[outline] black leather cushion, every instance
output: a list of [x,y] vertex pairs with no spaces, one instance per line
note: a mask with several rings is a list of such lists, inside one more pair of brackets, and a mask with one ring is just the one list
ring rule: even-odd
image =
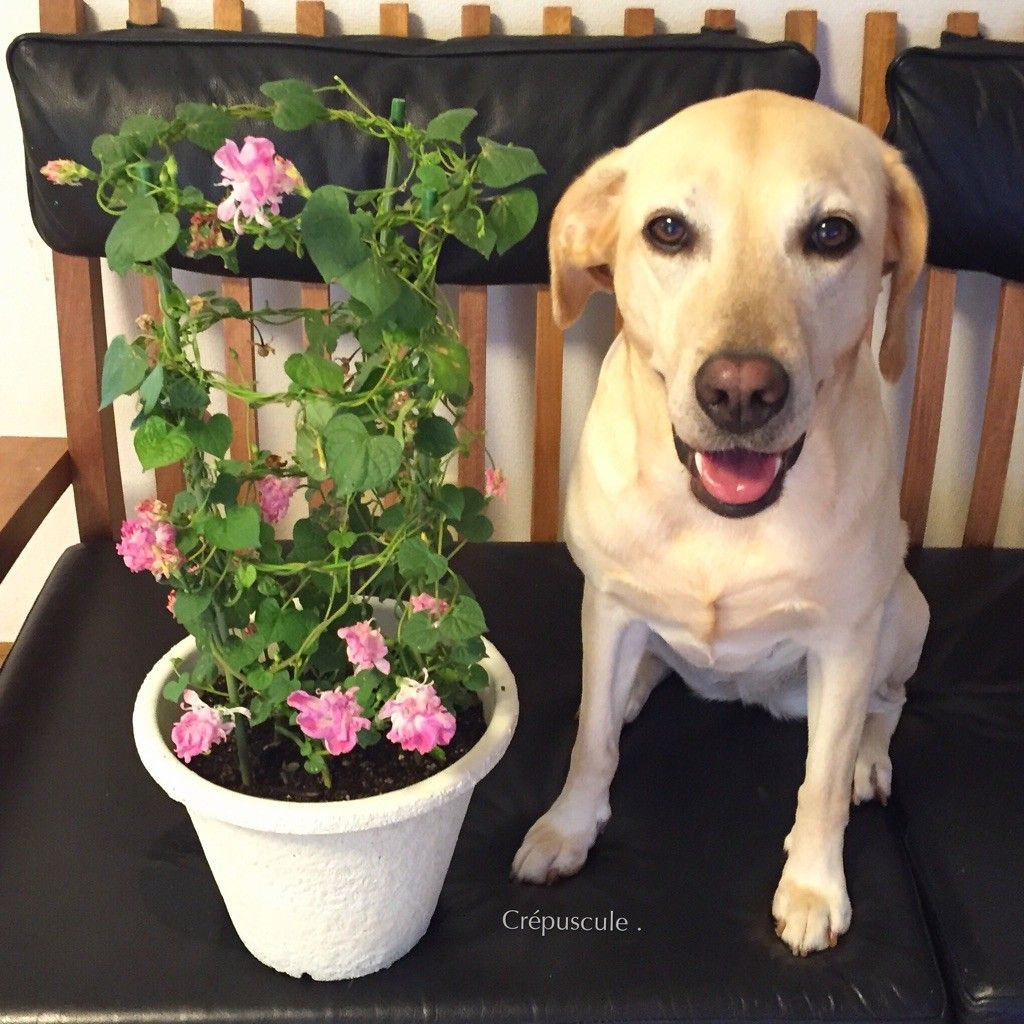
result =
[[[347,37],[314,40],[282,35],[242,35],[199,31],[129,30],[81,37],[29,35],[14,40],[7,54],[25,137],[30,204],[36,228],[51,248],[76,255],[102,255],[111,220],[97,208],[89,188],[53,187],[37,171],[50,158],[71,157],[93,165],[89,146],[94,135],[116,129],[128,114],[147,111],[170,117],[177,102],[268,102],[257,91],[263,81],[297,77],[322,86],[339,74],[377,110],[387,111],[391,96],[406,96],[410,120],[422,124],[441,109],[470,106],[480,111],[466,138],[480,135],[534,147],[548,174],[529,182],[541,200],[538,226],[525,242],[490,263],[454,242],[447,250],[438,274],[441,282],[536,283],[547,281],[546,228],[554,205],[571,180],[597,156],[627,142],[689,104],[746,88],[771,88],[813,98],[820,72],[816,58],[794,42],[767,44],[721,33],[645,37],[492,37],[444,41]],[[329,180],[357,188],[383,184],[386,148],[341,127],[320,125],[300,133],[281,133],[269,124],[251,125],[237,132],[265,134],[297,165],[313,188]],[[313,265],[283,253],[240,251],[241,271],[248,276],[318,280]],[[209,195],[217,176],[209,154],[183,145],[181,181],[198,185]],[[173,264],[196,270],[196,262],[174,255]],[[216,273],[213,259],[202,265]]]
[[958,1018],[963,1021],[1006,1022],[1024,1020],[1024,953],[1021,946],[1021,923],[1024,915],[1024,551],[926,551],[914,556],[911,566],[932,606],[933,622],[918,675],[893,744],[894,797],[906,824],[906,839]]
[[[434,921],[421,944],[389,970],[351,983],[319,984],[278,975],[252,961],[234,935],[184,810],[161,793],[136,761],[129,724],[133,695],[146,669],[179,635],[164,607],[165,592],[148,578],[128,574],[107,543],[70,548],[57,566],[0,676],[0,1019],[120,1020],[463,1022],[791,1021],[932,1022],[945,1020],[945,995],[892,816],[875,805],[853,810],[845,858],[855,911],[853,927],[834,952],[796,959],[773,934],[770,906],[802,771],[805,725],[776,722],[759,710],[699,701],[677,680],[665,681],[622,741],[622,759],[612,791],[613,818],[580,876],[550,888],[514,885],[508,881],[509,864],[523,834],[561,788],[573,739],[580,673],[580,576],[561,545],[492,544],[464,551],[460,564],[487,612],[493,637],[517,675],[522,708],[520,725],[507,756],[476,791]],[[611,915],[627,920],[625,932],[540,932],[502,925],[537,915]]]
[[946,35],[940,49],[912,48],[905,51],[888,68],[887,89],[891,118],[885,137],[904,152],[925,193],[930,217],[928,262],[945,268],[984,271],[1015,280],[1024,281],[1024,72],[1024,44],[996,42]]

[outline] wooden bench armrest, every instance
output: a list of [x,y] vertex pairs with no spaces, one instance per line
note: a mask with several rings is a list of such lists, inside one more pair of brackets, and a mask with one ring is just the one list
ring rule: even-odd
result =
[[66,438],[0,437],[0,558],[0,581],[4,578],[37,529],[72,481],[73,469]]

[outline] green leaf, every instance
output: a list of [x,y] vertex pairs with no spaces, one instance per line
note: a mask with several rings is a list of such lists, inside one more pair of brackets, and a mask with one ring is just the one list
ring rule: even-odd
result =
[[410,617],[402,628],[401,640],[420,653],[428,653],[436,647],[440,640],[440,632],[428,615],[423,612],[417,612]]
[[190,684],[189,673],[182,673],[167,681],[161,693],[166,699],[176,703],[180,701],[184,691]]
[[234,124],[232,117],[224,110],[218,107],[199,103],[181,103],[176,108],[176,117],[184,122],[184,130],[187,139],[196,145],[211,152],[217,150],[232,131]]
[[281,617],[273,634],[272,639],[285,645],[293,651],[297,651],[306,640],[318,623],[317,616],[309,610],[287,607],[282,610]]
[[477,692],[486,688],[489,683],[489,677],[483,666],[479,664],[474,664],[470,667],[466,676],[463,680],[463,686],[472,692]]
[[206,203],[206,199],[202,192],[195,186],[186,186],[180,190],[178,199],[180,207],[191,210],[198,210],[203,208]]
[[448,567],[447,559],[429,548],[421,538],[409,538],[398,548],[397,561],[400,572],[405,579],[411,582],[433,583],[440,579]]
[[459,142],[466,128],[477,115],[477,111],[470,108],[458,108],[443,112],[432,119],[428,124],[425,130],[425,139],[432,141],[444,141]]
[[534,152],[530,149],[509,144],[503,145],[483,137],[478,137],[480,152],[477,164],[477,169],[481,182],[492,188],[505,188],[534,175],[545,173]]
[[139,397],[143,405],[143,411],[148,414],[153,411],[161,395],[164,379],[164,369],[162,365],[157,365],[146,377],[139,389]]
[[419,181],[425,188],[432,189],[439,194],[449,187],[449,179],[447,173],[437,164],[426,163],[420,165],[416,170],[416,175]]
[[399,502],[385,509],[378,518],[377,522],[379,529],[385,532],[392,532],[400,527],[404,521],[405,513],[405,509],[403,503]]
[[304,317],[305,331],[310,352],[317,355],[328,356],[333,353],[343,330],[341,326],[333,322],[325,323],[321,312],[314,310],[309,310]]
[[257,571],[255,565],[248,563],[244,563],[238,569],[236,573],[236,579],[240,590],[248,590],[255,584],[257,577]]
[[426,416],[419,421],[414,437],[414,442],[416,449],[433,458],[442,458],[454,450],[458,445],[458,439],[453,426],[447,419],[437,416]]
[[118,218],[106,240],[105,253],[111,269],[118,273],[125,273],[136,263],[146,262],[160,256],[173,246],[178,237],[179,227],[178,220],[173,214],[161,212],[155,199],[150,196],[136,196],[128,204],[123,214]]
[[496,250],[500,256],[528,235],[536,222],[538,211],[538,203],[536,195],[532,190],[523,188],[497,196],[487,216],[487,223],[496,236]]
[[465,505],[465,499],[460,488],[452,484],[445,484],[441,489],[438,495],[437,502],[447,518],[457,520],[461,518]]
[[195,447],[218,458],[223,457],[231,442],[233,430],[230,418],[222,413],[216,413],[207,420],[196,417],[189,417],[183,420],[182,426]]
[[143,349],[139,346],[128,343],[122,334],[113,339],[105,355],[102,373],[101,392],[101,409],[111,404],[117,397],[134,392],[144,380],[149,369],[148,359]]
[[285,360],[284,369],[288,377],[301,387],[324,391],[333,394],[341,394],[345,391],[346,377],[345,371],[339,364],[308,351],[293,354]]
[[172,520],[179,520],[183,518],[189,518],[198,509],[198,500],[196,496],[190,492],[182,490],[178,492],[175,496],[172,503],[170,516]]
[[478,637],[486,631],[486,622],[479,604],[472,598],[464,596],[456,601],[446,615],[440,620],[439,627],[442,637],[446,642],[453,643]]
[[306,82],[296,79],[287,79],[264,83],[261,87],[261,92],[275,101],[272,117],[275,125],[284,130],[299,130],[326,116],[328,110],[319,99],[311,86]]
[[222,655],[227,665],[235,671],[240,672],[255,661],[262,652],[265,645],[264,639],[257,634],[250,636],[230,636],[222,646]]
[[336,280],[369,257],[370,250],[361,237],[358,224],[350,212],[348,196],[340,186],[326,185],[315,190],[302,210],[300,228],[307,251],[324,280],[328,282]]
[[175,600],[173,613],[176,620],[187,628],[198,619],[210,605],[212,598],[212,590],[203,590],[194,593],[178,592]]
[[493,533],[493,524],[487,516],[480,514],[463,517],[457,526],[465,540],[476,543],[481,543],[489,540]]
[[497,241],[497,235],[493,227],[483,215],[475,209],[467,209],[460,212],[453,220],[452,227],[453,233],[457,239],[465,245],[477,251],[486,258],[490,257]]
[[168,121],[146,113],[141,113],[129,117],[122,123],[119,133],[121,137],[133,136],[138,140],[143,152],[148,151],[158,137],[168,126]]
[[446,394],[461,398],[467,395],[470,384],[468,351],[457,340],[446,337],[425,344],[432,379],[437,388]]
[[91,152],[101,163],[104,172],[107,173],[140,155],[137,150],[134,140],[110,134],[101,134],[94,139],[91,148]]
[[392,269],[371,256],[340,275],[340,281],[353,297],[367,306],[373,315],[377,315],[389,309],[401,295],[403,288],[402,281]]
[[190,379],[170,372],[167,376],[164,390],[167,401],[168,408],[174,411],[201,411],[207,408],[210,402],[209,395],[205,388]]
[[483,494],[475,488],[471,487],[460,488],[463,498],[464,506],[463,517],[470,517],[482,512],[486,505],[487,500]]
[[290,554],[290,561],[301,562],[318,561],[324,559],[329,554],[330,546],[327,541],[327,531],[308,519],[297,520],[293,528],[293,545]]
[[359,688],[356,698],[361,707],[365,709],[371,707],[375,704],[380,687],[385,683],[386,677],[374,668],[363,670],[357,673],[346,683],[346,687],[354,685]]
[[400,467],[402,452],[400,443],[391,435],[370,435],[362,422],[354,414],[338,413],[325,427],[322,434],[328,469],[337,493],[342,496],[354,494],[364,490],[377,490],[389,483]]
[[218,549],[231,551],[253,548],[259,546],[260,528],[260,518],[257,508],[252,505],[242,505],[227,509],[225,517],[212,514],[203,521],[201,531],[208,542]]
[[134,447],[143,469],[151,469],[176,462],[188,455],[193,449],[192,442],[181,427],[172,426],[168,421],[158,416],[151,416],[139,427],[134,436]]
[[211,505],[222,504],[226,506],[236,505],[240,484],[239,478],[229,473],[221,472],[209,494],[208,500]]
[[485,648],[481,637],[472,637],[455,645],[451,651],[451,659],[458,664],[473,665],[485,656]]

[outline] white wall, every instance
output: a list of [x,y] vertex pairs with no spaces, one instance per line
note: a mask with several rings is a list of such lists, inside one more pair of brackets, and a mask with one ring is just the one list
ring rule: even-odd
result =
[[[0,435],[63,435],[64,427],[49,254],[31,227],[24,187],[20,133],[10,84],[4,75],[0,90],[0,127],[8,144],[0,149],[0,180],[8,181],[0,295],[4,327],[0,340]],[[958,544],[964,524],[978,442],[997,293],[996,282],[961,274],[939,455],[927,544]],[[528,532],[532,406],[532,296],[528,288],[491,290],[491,338],[488,356],[488,445],[512,481],[508,504],[496,510],[498,537],[522,540]],[[819,0],[818,54],[824,70],[818,99],[850,115],[857,112],[864,11],[883,5],[843,0]],[[0,588],[0,639],[12,639],[57,556],[76,539],[73,508],[66,495]],[[563,479],[610,334],[611,306],[597,301],[566,339]],[[1024,404],[1018,410],[1017,437],[997,543],[1024,547]],[[901,45],[935,45],[952,0],[906,0],[890,4],[899,10]],[[742,33],[765,39],[780,38],[786,7],[799,6],[794,0],[741,0],[737,9]],[[412,0],[414,33],[439,39],[460,33],[460,5],[442,0]],[[575,32],[589,34],[620,34],[624,1],[575,0]],[[372,0],[328,0],[329,32],[375,33],[378,5]],[[496,32],[539,33],[543,0],[491,0]],[[1015,40],[1024,37],[1024,11],[1001,0],[977,0],[985,35]],[[129,325],[139,309],[138,285],[107,277],[107,329],[111,337]],[[249,31],[291,31],[294,5],[290,0],[249,0],[246,26]],[[705,5],[692,0],[655,0],[659,31],[692,31],[700,25]],[[128,399],[117,408],[127,502],[133,503],[153,486],[138,469],[127,435]],[[38,27],[34,0],[13,0],[0,10],[0,36],[5,40]],[[208,27],[212,0],[166,0],[168,20],[181,27]],[[89,6],[90,29],[123,27],[126,0],[94,0]],[[890,406],[901,444],[905,439],[913,361],[906,376],[890,395]],[[273,339],[279,356],[260,365],[261,383],[269,384],[280,375],[279,362],[300,343],[295,335],[280,331]],[[275,285],[263,293],[268,301],[296,302],[286,286]],[[263,423],[264,439],[286,438],[286,422]],[[911,322],[911,338],[916,337],[917,315]]]

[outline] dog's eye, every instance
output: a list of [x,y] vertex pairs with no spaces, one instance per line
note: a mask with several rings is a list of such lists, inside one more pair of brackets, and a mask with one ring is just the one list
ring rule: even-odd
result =
[[857,230],[853,223],[844,217],[830,216],[815,222],[809,230],[806,241],[807,250],[822,256],[833,258],[841,257],[851,250],[859,239]]
[[677,252],[689,247],[692,243],[693,234],[689,223],[681,215],[673,213],[658,215],[645,226],[644,233],[648,241],[656,247],[666,252]]

